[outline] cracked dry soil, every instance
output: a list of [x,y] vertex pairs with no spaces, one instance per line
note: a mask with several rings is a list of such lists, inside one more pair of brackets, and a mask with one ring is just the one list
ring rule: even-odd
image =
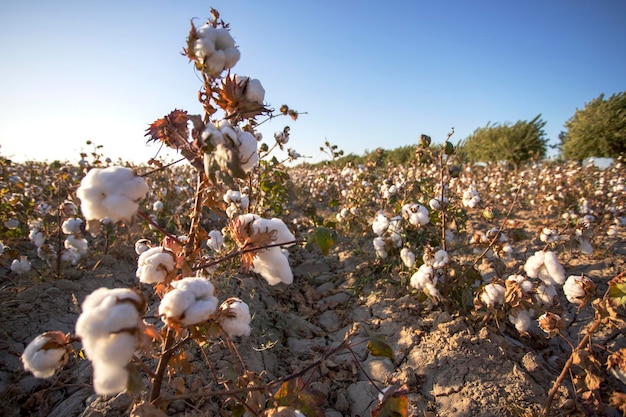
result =
[[[325,397],[323,407],[327,416],[369,416],[379,394],[372,381],[380,388],[396,383],[408,388],[409,416],[469,417],[474,416],[522,416],[540,412],[551,387],[569,354],[569,348],[559,339],[546,339],[536,327],[528,338],[520,337],[508,323],[480,325],[458,315],[452,315],[427,302],[420,302],[397,277],[382,275],[361,257],[355,256],[348,242],[341,242],[326,256],[297,247],[290,250],[295,283],[272,287],[254,274],[237,273],[219,281],[219,294],[235,295],[247,302],[253,315],[252,335],[235,341],[248,369],[260,373],[269,381],[297,372],[318,359],[324,352],[340,343],[354,323],[359,323],[360,331],[353,339],[355,355],[343,350],[330,357],[306,377],[310,388]],[[87,261],[79,271],[67,271],[64,278],[16,277],[3,268],[0,300],[5,318],[0,325],[4,337],[0,343],[0,414],[7,416],[127,416],[134,400],[127,392],[110,398],[97,396],[90,387],[91,367],[88,361],[73,357],[58,376],[48,380],[38,379],[23,371],[19,357],[26,344],[41,332],[56,330],[72,332],[84,297],[98,287],[137,287],[134,258],[106,256],[99,260]],[[197,345],[188,345],[186,352],[191,360],[191,372],[163,387],[164,396],[179,392],[200,393],[219,390]],[[568,273],[585,273],[599,283],[606,282],[624,267],[623,254],[617,252],[612,260],[566,259]],[[192,400],[176,400],[168,403],[167,414],[175,416],[220,416],[224,399],[200,396]],[[586,416],[583,405],[574,400],[568,378],[555,397],[550,416]],[[383,334],[394,353],[394,359],[371,356],[366,348],[367,332]],[[205,349],[218,372],[230,369],[232,362],[230,354],[219,340],[213,340]],[[600,333],[593,341],[610,349],[626,345],[623,328]],[[576,341],[580,327],[590,320],[590,311],[584,310],[568,330],[569,340]],[[565,317],[574,318],[576,310],[563,301]],[[603,385],[604,396],[619,387],[612,382]],[[619,416],[618,411],[607,408],[604,415]],[[155,309],[157,302],[153,295],[151,309]]]

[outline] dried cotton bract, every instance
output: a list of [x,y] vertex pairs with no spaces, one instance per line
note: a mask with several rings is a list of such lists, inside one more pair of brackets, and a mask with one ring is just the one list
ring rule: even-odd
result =
[[47,332],[38,336],[28,344],[23,353],[21,359],[24,365],[24,369],[33,373],[36,378],[48,378],[54,375],[56,371],[66,363],[68,358],[68,339],[62,332],[56,331],[54,332]]
[[76,323],[76,335],[80,337],[86,357],[91,360],[94,370],[93,382],[96,393],[105,395],[116,394],[126,389],[129,375],[126,366],[132,357],[139,344],[139,338],[143,333],[143,325],[142,316],[146,308],[146,300],[141,294],[129,289],[115,289],[99,288],[86,297],[82,305],[82,312]]
[[188,326],[208,320],[209,316],[216,311],[218,301],[215,295],[215,290],[213,285],[209,280],[202,278],[188,277],[177,281],[172,282],[171,285],[174,289],[165,294],[159,306],[159,315],[163,316],[164,322],[174,322],[184,326]]
[[87,221],[108,219],[114,222],[131,218],[137,211],[139,201],[144,198],[148,191],[148,187],[144,179],[138,176],[129,168],[117,166],[105,168],[94,168],[83,178],[76,193],[81,202],[81,210]]

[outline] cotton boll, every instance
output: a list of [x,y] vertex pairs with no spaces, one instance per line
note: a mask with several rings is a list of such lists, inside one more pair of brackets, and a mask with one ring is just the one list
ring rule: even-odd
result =
[[584,276],[575,276],[573,275],[568,277],[563,286],[563,290],[568,301],[581,307],[592,297],[595,295],[596,287],[592,280]]
[[149,284],[163,282],[169,273],[175,269],[176,261],[175,256],[173,252],[160,246],[159,247],[151,248],[140,254],[138,261],[138,268],[136,272],[136,276],[141,282]]
[[509,314],[509,319],[512,324],[514,324],[518,332],[522,334],[527,334],[531,326],[532,320],[532,316],[535,312],[532,310],[518,310],[515,315],[514,313]]
[[554,285],[550,285],[540,284],[537,288],[535,298],[538,305],[551,306],[553,305],[557,295],[556,289]]
[[440,300],[440,294],[436,287],[436,285],[438,280],[434,270],[429,264],[424,264],[419,267],[418,271],[414,273],[410,280],[410,285],[414,288],[421,291],[425,290],[428,294],[430,296],[436,300]]
[[403,206],[401,210],[403,217],[408,217],[409,223],[415,226],[421,226],[427,224],[429,221],[429,214],[427,209],[423,206],[419,204],[415,203],[413,204],[407,204]]
[[68,342],[66,337],[60,332],[47,332],[38,336],[27,345],[21,357],[25,370],[32,372],[35,377],[40,378],[48,378],[54,375],[58,369],[66,363],[68,355],[67,346]]
[[94,168],[87,173],[76,192],[77,196],[81,201],[81,208],[86,220],[102,220],[107,218],[114,222],[132,217],[138,209],[138,202],[148,193],[148,187],[144,179],[136,175],[130,168],[116,166],[105,168]]
[[181,325],[187,326],[199,323],[208,320],[209,316],[215,312],[217,308],[217,299],[214,295],[215,290],[213,284],[209,281],[202,278],[188,277],[171,283],[173,290],[165,294],[159,306],[159,315],[163,316],[164,321],[173,320],[179,321]]
[[151,244],[150,240],[146,239],[140,239],[135,242],[135,252],[139,255],[151,248]]
[[435,253],[434,257],[433,268],[438,269],[442,268],[449,263],[449,258],[448,253],[444,250],[439,250]]
[[212,250],[217,251],[218,251],[223,247],[224,243],[224,238],[221,232],[217,230],[213,230],[208,233],[209,238],[207,241],[207,246],[211,248]]
[[513,274],[508,277],[507,280],[517,282],[524,293],[528,293],[532,292],[533,288],[533,284],[523,276],[518,274]]
[[375,233],[379,236],[381,236],[385,233],[389,226],[389,221],[387,217],[381,212],[379,212],[376,217],[372,225],[372,228],[374,232]]
[[402,217],[396,216],[391,219],[389,223],[389,227],[387,229],[392,245],[397,248],[401,247],[403,243],[401,232],[402,232]]
[[388,254],[386,247],[386,243],[384,239],[379,236],[373,239],[373,245],[375,249],[376,253],[380,258],[385,259],[387,258]]
[[29,272],[31,268],[31,264],[28,260],[26,256],[22,256],[18,259],[14,259],[11,264],[11,271],[12,271],[19,275],[24,274]]
[[91,360],[94,368],[94,390],[100,394],[114,394],[122,391],[126,388],[128,380],[128,374],[125,368],[132,356],[138,343],[138,335],[143,324],[141,317],[146,307],[146,300],[141,294],[129,289],[117,289],[99,288],[87,296],[82,304],[82,312],[76,323],[76,333],[81,339],[85,356]]
[[606,233],[609,237],[613,238],[618,236],[619,232],[619,231],[618,227],[614,224],[610,225],[609,226]]
[[92,361],[94,369],[93,383],[94,391],[100,395],[115,395],[125,390],[128,384],[129,372],[125,367],[122,367],[111,365],[105,362],[96,361]]
[[405,247],[401,249],[400,254],[401,259],[406,267],[408,268],[412,268],[414,266],[416,258],[414,253],[409,249],[409,248]]
[[64,245],[66,249],[74,249],[81,255],[85,255],[88,251],[88,243],[86,239],[82,238],[77,238],[73,235],[69,235],[65,240]]
[[158,212],[160,212],[162,209],[163,211],[164,206],[163,202],[159,200],[158,200],[154,202],[152,206],[153,211]]
[[37,229],[32,229],[29,234],[29,238],[34,245],[38,248],[42,246],[44,244],[45,240],[45,235],[41,231]]
[[499,284],[495,283],[491,283],[484,286],[482,292],[480,296],[480,300],[489,308],[495,308],[495,307],[503,304],[504,302],[505,287]]
[[291,284],[293,281],[293,274],[287,258],[279,247],[271,247],[258,252],[256,257],[253,260],[253,271],[260,274],[272,286],[282,282],[286,284]]
[[550,251],[546,251],[544,255],[544,264],[551,277],[554,282],[558,284],[562,284],[565,280],[565,270],[559,262],[557,256],[554,252]]
[[81,233],[81,227],[83,223],[83,220],[79,218],[69,218],[64,221],[62,225],[62,230],[64,234],[72,235]]
[[222,328],[230,337],[243,336],[249,336],[251,332],[250,326],[251,318],[248,305],[241,300],[233,297],[228,299],[220,306],[218,322]]

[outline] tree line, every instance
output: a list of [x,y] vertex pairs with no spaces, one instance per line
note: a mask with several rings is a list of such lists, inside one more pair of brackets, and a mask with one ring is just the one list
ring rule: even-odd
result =
[[[552,146],[559,149],[559,158],[567,160],[582,160],[588,157],[615,157],[626,152],[626,92],[614,94],[607,98],[602,94],[585,104],[584,108],[576,110],[575,114],[564,123],[565,130],[559,134],[559,144]],[[476,129],[472,134],[459,142],[457,151],[467,162],[478,162],[505,161],[517,166],[521,163],[531,160],[540,160],[545,157],[549,146],[544,129],[546,123],[539,114],[531,120],[521,120],[514,123],[489,123]],[[367,151],[361,156],[350,154],[333,160],[332,163],[340,166],[350,163],[354,165],[372,162],[379,164],[404,164],[414,158],[414,146],[408,145],[391,150],[377,149],[373,151]]]

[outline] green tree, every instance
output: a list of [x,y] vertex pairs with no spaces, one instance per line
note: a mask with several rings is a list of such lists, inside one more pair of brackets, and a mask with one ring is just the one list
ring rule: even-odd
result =
[[561,133],[559,137],[561,141],[561,150],[564,158],[581,160],[589,156],[606,157],[613,157],[626,152],[626,91],[613,95],[605,100],[603,94],[586,104],[583,109],[577,109],[575,113],[565,124],[567,131]]
[[489,122],[486,126],[478,128],[468,137],[460,142],[459,153],[473,162],[480,161],[484,162],[491,161],[506,161],[517,165],[532,158],[544,158],[546,151],[546,142],[544,128],[546,122],[541,119],[541,113],[530,121],[519,121],[512,125],[508,123],[502,124],[493,124]]

